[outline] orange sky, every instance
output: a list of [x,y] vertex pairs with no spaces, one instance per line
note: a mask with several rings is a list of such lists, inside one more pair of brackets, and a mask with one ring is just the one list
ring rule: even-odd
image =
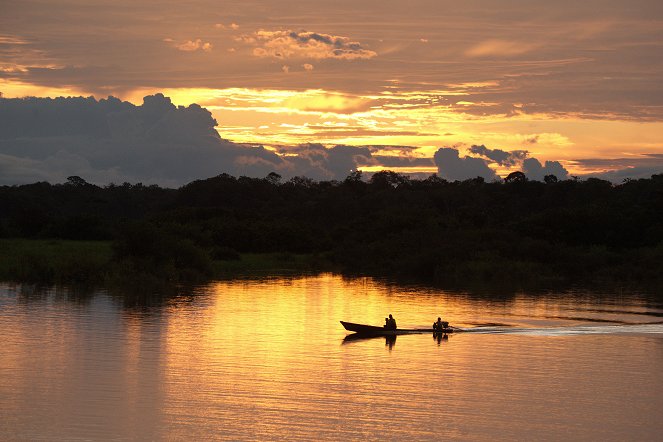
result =
[[[0,19],[0,89],[5,97],[91,95],[100,98],[111,95],[140,104],[144,95],[161,92],[178,105],[197,103],[212,111],[220,136],[235,142],[264,144],[267,149],[304,143],[410,146],[416,149],[384,148],[381,155],[431,159],[438,147],[454,146],[464,155],[472,144],[508,151],[525,150],[538,160],[558,160],[573,174],[638,167],[663,169],[663,103],[663,3],[654,0],[559,2],[505,0],[498,5],[488,0],[454,2],[442,0],[384,1],[338,1],[328,4],[289,0],[280,2],[250,0],[219,2],[204,0],[181,2],[166,0],[151,2],[60,0],[25,0],[4,2]],[[401,168],[405,172],[436,172],[435,165]],[[492,168],[503,174],[511,169],[492,164]]]

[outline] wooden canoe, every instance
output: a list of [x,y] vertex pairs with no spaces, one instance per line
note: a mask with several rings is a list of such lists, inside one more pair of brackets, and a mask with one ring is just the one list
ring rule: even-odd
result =
[[344,328],[349,331],[355,332],[355,333],[367,336],[388,336],[410,334],[433,333],[447,334],[455,332],[453,327],[448,327],[441,330],[433,330],[432,328],[426,329],[398,329],[394,330],[386,329],[384,327],[359,324],[342,321],[340,321]]

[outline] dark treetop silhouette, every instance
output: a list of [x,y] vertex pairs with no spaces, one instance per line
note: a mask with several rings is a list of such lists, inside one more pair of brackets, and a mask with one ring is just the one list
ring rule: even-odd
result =
[[450,183],[434,175],[419,181],[390,171],[377,172],[366,182],[357,171],[342,181],[316,181],[300,176],[284,182],[274,173],[263,179],[221,175],[190,183],[176,190],[138,184],[95,186],[78,177],[71,177],[66,183],[53,185],[43,182],[28,185],[0,187],[0,236],[7,238],[53,238],[77,240],[114,240],[115,260],[132,260],[150,268],[194,269],[202,275],[210,275],[210,260],[237,258],[239,252],[312,254],[346,271],[411,278],[445,284],[502,283],[528,284],[577,283],[584,281],[661,282],[663,266],[663,174],[615,185],[598,179],[529,181],[521,174],[512,174],[503,182],[486,182],[480,178]]

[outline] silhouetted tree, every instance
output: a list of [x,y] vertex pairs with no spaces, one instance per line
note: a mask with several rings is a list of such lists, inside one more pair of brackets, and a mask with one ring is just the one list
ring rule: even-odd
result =
[[527,181],[527,177],[526,176],[523,172],[519,171],[514,171],[507,175],[507,176],[504,180],[505,183],[522,183]]
[[282,178],[282,176],[277,173],[273,172],[271,172],[266,176],[265,180],[271,184],[275,185],[279,185]]
[[78,176],[69,176],[66,183],[65,184],[77,187],[81,187],[90,186],[90,184],[82,178]]
[[361,182],[362,180],[362,171],[360,170],[354,170],[356,171],[351,171],[351,173],[345,178],[344,182],[347,183],[354,183]]
[[392,188],[409,185],[410,181],[409,177],[405,176],[389,170],[385,170],[374,173],[370,180],[371,185],[384,188],[388,187]]

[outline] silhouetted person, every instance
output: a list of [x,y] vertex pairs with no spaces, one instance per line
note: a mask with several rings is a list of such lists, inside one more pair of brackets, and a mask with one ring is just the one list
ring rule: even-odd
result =
[[439,331],[445,331],[449,326],[449,322],[441,320],[441,317],[438,317],[436,322],[433,323],[433,330],[434,332]]
[[397,325],[395,320],[391,314],[390,313],[388,318],[386,318],[385,329],[391,330],[395,330],[397,329]]

